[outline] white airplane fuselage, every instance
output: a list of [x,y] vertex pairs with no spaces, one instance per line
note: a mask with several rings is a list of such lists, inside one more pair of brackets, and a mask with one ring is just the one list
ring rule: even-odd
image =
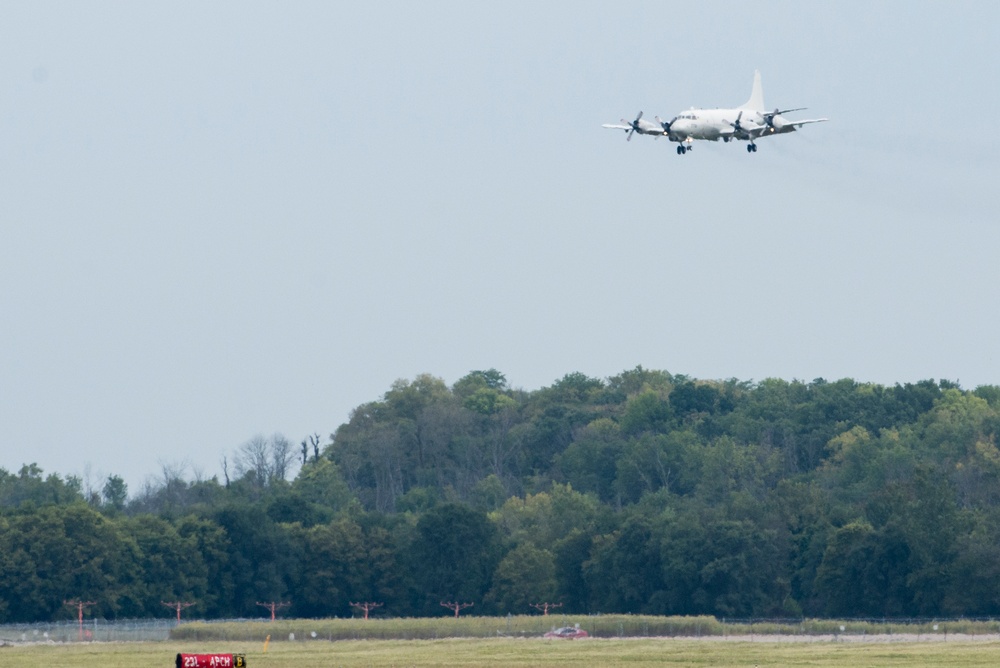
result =
[[[716,141],[720,139],[727,141],[734,139],[751,140],[768,135],[794,131],[795,127],[780,115],[746,108],[736,108],[728,109],[719,108],[715,109],[691,109],[678,113],[670,123],[669,134],[675,136],[679,142],[689,139]],[[739,125],[739,129],[734,128],[735,123]]]
[[734,109],[691,109],[679,113],[670,123],[670,133],[682,140],[689,139],[708,140],[715,141],[732,134],[732,124],[736,119],[740,112]]

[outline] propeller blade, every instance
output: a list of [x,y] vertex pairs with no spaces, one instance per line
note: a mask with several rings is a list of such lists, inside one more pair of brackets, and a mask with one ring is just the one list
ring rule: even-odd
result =
[[640,111],[637,116],[635,120],[628,124],[631,126],[631,130],[628,135],[627,141],[630,141],[633,133],[640,130],[639,126],[639,122],[644,112]]
[[740,111],[737,117],[735,122],[730,122],[724,119],[726,123],[727,123],[736,131],[737,137],[742,133],[742,128],[740,124],[742,113],[742,111]]
[[763,114],[764,121],[766,126],[773,129],[774,127],[774,117],[791,112],[804,110],[807,108],[797,108],[781,110],[777,108],[774,111]]

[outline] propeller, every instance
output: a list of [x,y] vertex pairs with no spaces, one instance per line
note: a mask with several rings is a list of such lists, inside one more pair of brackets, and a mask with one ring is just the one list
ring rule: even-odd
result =
[[670,135],[671,126],[676,118],[668,122],[663,120],[656,116],[655,119],[663,129],[665,134],[668,136]]
[[734,129],[736,131],[736,135],[741,138],[749,138],[749,133],[741,126],[742,109],[738,114],[735,123],[729,123]]
[[804,110],[807,108],[800,108],[781,110],[777,108],[772,112],[763,113],[762,116],[766,127],[772,130],[775,130],[774,118],[779,115],[796,111]]
[[640,110],[637,115],[636,119],[630,123],[622,119],[622,122],[632,127],[627,136],[627,141],[630,141],[632,136],[635,132],[640,130],[639,126],[639,122],[643,115],[643,112]]
[[752,144],[755,138],[761,137],[767,128],[765,125],[757,125],[754,120],[755,126],[750,128],[744,127],[741,122],[743,111],[741,110],[738,115],[735,122],[729,123],[735,130],[734,136],[738,139],[749,140]]

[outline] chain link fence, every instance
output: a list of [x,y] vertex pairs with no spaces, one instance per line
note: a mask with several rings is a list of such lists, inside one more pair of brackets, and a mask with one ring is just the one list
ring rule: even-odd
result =
[[274,641],[291,641],[369,639],[430,639],[452,637],[539,637],[551,628],[578,625],[592,637],[673,637],[731,639],[807,639],[862,640],[883,637],[903,639],[1000,639],[1000,619],[853,619],[847,620],[753,619],[719,619],[711,617],[660,617],[636,615],[557,615],[527,616],[442,618],[320,619],[280,619],[274,622],[258,619],[239,619],[183,622],[179,627],[174,619],[153,619],[119,620],[85,619],[82,625],[74,620],[41,623],[0,625],[0,644],[103,642],[142,642],[174,640],[215,641],[262,641],[268,636]]
[[0,625],[0,641],[11,643],[42,643],[158,641],[168,640],[171,629],[177,626],[176,620],[155,619],[157,620],[119,620],[85,619],[82,625],[76,621],[66,621],[23,624],[8,624]]

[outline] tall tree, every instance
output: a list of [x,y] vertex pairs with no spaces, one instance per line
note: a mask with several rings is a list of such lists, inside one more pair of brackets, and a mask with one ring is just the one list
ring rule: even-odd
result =
[[487,603],[495,613],[528,614],[532,603],[543,602],[554,602],[557,588],[554,556],[549,550],[536,548],[528,542],[513,549],[501,560],[493,577],[492,587],[485,597]]
[[141,605],[138,587],[141,580],[139,565],[140,554],[136,543],[112,521],[85,505],[79,503],[65,506],[47,506],[32,512],[15,515],[10,518],[4,540],[8,569],[0,573],[0,600],[6,601],[9,621],[53,620],[66,616],[63,600],[76,596],[95,602],[93,613],[106,617],[115,617],[121,611],[130,611]]
[[442,504],[422,515],[416,525],[416,532],[410,548],[411,566],[416,585],[423,594],[422,613],[428,615],[438,614],[441,600],[481,601],[491,585],[491,577],[502,555],[496,529],[484,514],[459,504]]
[[584,575],[591,598],[591,606],[603,612],[646,614],[662,613],[659,593],[664,587],[660,549],[660,539],[651,520],[640,516],[627,518],[619,529],[611,533],[595,538],[590,560],[584,566]]
[[183,537],[171,522],[151,515],[141,515],[123,521],[122,528],[136,543],[139,549],[139,565],[142,571],[135,585],[135,608],[126,612],[129,616],[144,617],[160,616],[163,612],[161,601],[191,600],[200,603],[209,590],[208,570],[203,560],[195,536]]

